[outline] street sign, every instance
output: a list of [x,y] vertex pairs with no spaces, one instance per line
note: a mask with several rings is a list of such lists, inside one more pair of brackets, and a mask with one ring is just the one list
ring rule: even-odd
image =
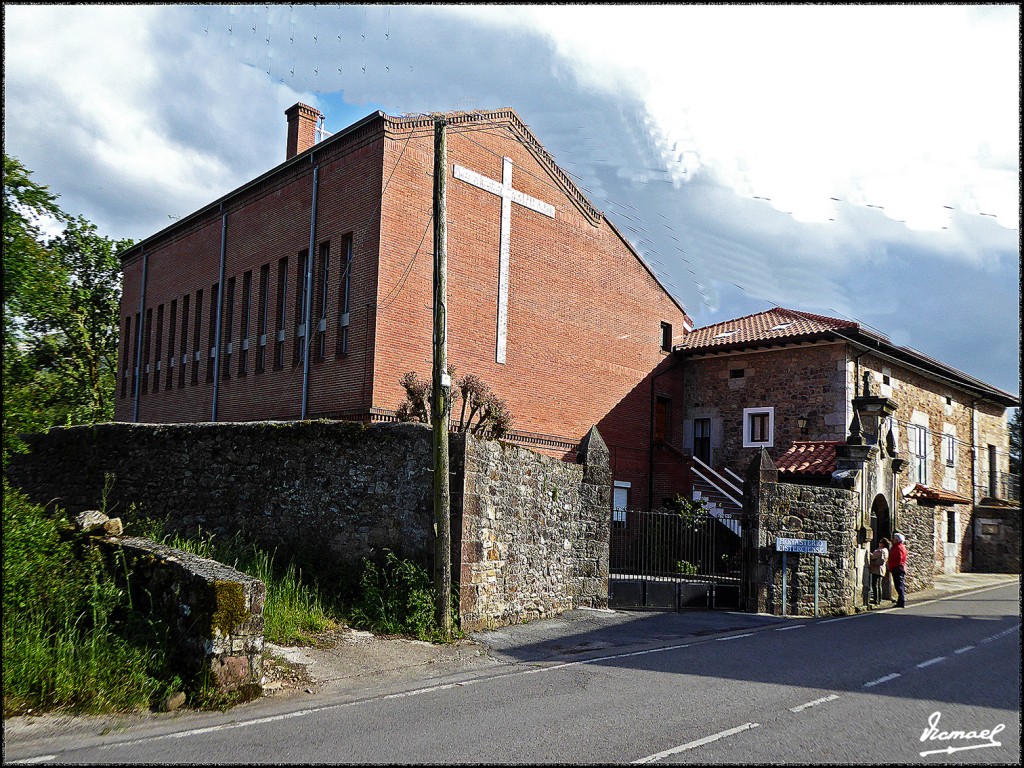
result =
[[814,554],[819,555],[823,555],[827,554],[827,542],[823,540],[800,539],[776,537],[776,550],[783,553],[790,552]]

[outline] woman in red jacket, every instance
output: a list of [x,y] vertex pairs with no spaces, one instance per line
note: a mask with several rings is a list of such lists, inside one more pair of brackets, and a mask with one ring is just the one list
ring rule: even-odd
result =
[[905,544],[905,537],[900,533],[896,533],[894,537],[894,544],[889,553],[888,564],[888,570],[892,574],[897,595],[896,607],[905,608],[905,584],[906,568],[908,553]]

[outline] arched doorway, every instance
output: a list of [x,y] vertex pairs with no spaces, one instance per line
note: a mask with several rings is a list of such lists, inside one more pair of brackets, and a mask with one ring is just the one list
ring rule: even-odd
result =
[[878,494],[873,501],[871,509],[871,528],[873,533],[872,548],[876,546],[878,542],[883,536],[891,542],[892,538],[891,517],[888,503],[884,495]]

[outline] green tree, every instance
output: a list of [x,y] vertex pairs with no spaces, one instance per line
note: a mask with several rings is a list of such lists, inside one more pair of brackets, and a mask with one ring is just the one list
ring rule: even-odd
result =
[[[70,217],[57,206],[55,193],[29,179],[31,174],[18,160],[4,155],[4,247],[3,456],[22,447],[17,435],[55,425],[87,423],[112,419],[116,373],[120,287],[119,253],[132,244],[127,240],[113,241],[97,233],[95,226],[82,217]],[[47,218],[64,228],[62,234],[48,239],[42,227]]]

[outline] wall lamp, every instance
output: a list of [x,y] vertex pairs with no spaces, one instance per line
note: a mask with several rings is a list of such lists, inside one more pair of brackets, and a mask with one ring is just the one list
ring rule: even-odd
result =
[[808,433],[808,427],[807,429],[808,419],[806,416],[801,416],[797,418],[797,423],[801,433],[806,434]]

